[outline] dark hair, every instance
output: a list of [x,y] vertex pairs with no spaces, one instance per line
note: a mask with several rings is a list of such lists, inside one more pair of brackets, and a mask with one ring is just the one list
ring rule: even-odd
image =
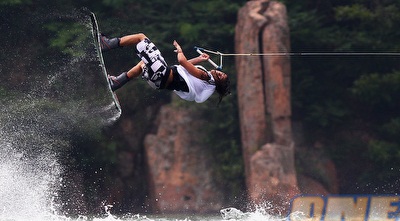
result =
[[228,76],[227,77],[224,81],[223,79],[223,81],[219,79],[215,79],[215,82],[216,90],[219,95],[219,100],[218,104],[220,104],[223,98],[224,97],[230,94],[231,94],[230,85],[230,80]]
[[[220,104],[223,98],[224,97],[230,94],[231,94],[230,87],[230,81],[228,76],[226,73],[222,72],[223,73],[227,76],[226,80],[222,81],[220,79],[216,78],[214,78],[215,86],[216,86],[216,90],[219,95],[219,100],[218,104]],[[199,65],[195,65],[197,68],[207,73],[209,73],[204,67]]]

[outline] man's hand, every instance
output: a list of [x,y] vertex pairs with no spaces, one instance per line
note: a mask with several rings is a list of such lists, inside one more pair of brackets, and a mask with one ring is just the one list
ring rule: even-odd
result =
[[199,79],[204,80],[209,80],[210,77],[209,77],[207,73],[201,70],[193,65],[202,61],[205,61],[209,59],[209,55],[205,54],[204,53],[197,57],[188,61],[185,56],[179,44],[174,40],[173,45],[174,45],[176,49],[177,57],[179,64],[183,66],[191,75]]
[[204,53],[200,54],[202,55],[199,55],[200,60],[203,61],[207,61],[210,57],[208,54]]
[[174,40],[173,45],[174,45],[176,49],[176,53],[182,53],[183,52],[180,45],[178,44],[176,40]]

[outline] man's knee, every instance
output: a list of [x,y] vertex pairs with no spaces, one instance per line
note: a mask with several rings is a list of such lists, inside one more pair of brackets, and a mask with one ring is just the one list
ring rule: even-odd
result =
[[138,33],[137,35],[139,36],[140,41],[141,41],[147,38],[147,36],[146,35],[142,33]]

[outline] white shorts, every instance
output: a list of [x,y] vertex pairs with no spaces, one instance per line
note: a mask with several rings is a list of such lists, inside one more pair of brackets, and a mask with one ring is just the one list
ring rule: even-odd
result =
[[140,59],[145,63],[146,67],[143,71],[142,79],[146,80],[151,87],[155,89],[159,89],[163,87],[165,83],[168,78],[170,68],[168,66],[157,47],[150,40],[146,38],[137,44],[136,48],[136,52]]

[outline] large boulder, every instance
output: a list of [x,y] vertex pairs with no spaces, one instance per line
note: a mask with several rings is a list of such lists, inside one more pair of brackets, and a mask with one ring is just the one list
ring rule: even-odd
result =
[[289,207],[290,199],[299,194],[294,166],[292,165],[293,159],[291,147],[274,144],[266,144],[251,157],[250,162],[250,171],[252,178],[248,180],[248,189],[251,200],[258,206],[267,205],[269,203],[274,205],[272,212],[281,213],[285,213]]
[[161,107],[156,124],[158,127],[156,133],[147,135],[145,139],[145,151],[148,170],[149,197],[148,202],[153,212],[164,213],[196,212],[203,213],[220,211],[223,199],[222,191],[217,188],[212,176],[213,157],[206,151],[206,147],[204,143],[204,121],[196,115],[196,112],[188,109],[175,107],[171,105]]

